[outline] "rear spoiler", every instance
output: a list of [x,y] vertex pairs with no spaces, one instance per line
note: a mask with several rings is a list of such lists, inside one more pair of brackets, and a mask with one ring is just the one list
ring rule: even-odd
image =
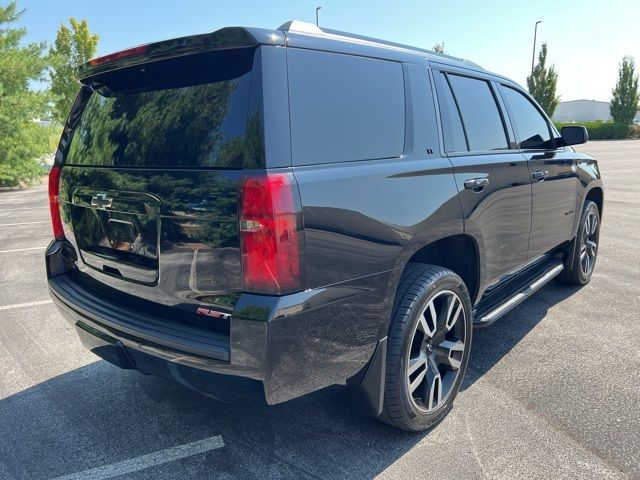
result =
[[227,27],[211,33],[183,37],[142,45],[96,58],[79,66],[76,71],[79,81],[86,85],[90,84],[89,78],[102,73],[154,61],[217,50],[221,50],[256,46],[261,44],[281,46],[285,46],[285,36],[281,31],[254,28],[234,27]]

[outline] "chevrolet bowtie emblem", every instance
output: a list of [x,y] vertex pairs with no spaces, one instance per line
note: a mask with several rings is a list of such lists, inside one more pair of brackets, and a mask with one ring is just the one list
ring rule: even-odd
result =
[[108,196],[108,195],[103,193],[99,193],[92,197],[91,201],[91,205],[96,207],[100,209],[106,209],[112,207],[113,198]]

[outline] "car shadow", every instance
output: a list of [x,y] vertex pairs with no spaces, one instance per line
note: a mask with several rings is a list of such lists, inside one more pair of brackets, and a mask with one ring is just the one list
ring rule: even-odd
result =
[[[102,466],[218,435],[223,436],[224,448],[199,455],[191,462],[197,464],[197,472],[185,472],[180,478],[349,478],[372,478],[392,464],[426,435],[400,431],[356,412],[345,389],[334,386],[270,408],[254,408],[223,403],[188,389],[173,381],[143,375],[134,371],[123,371],[104,361],[99,361],[45,381],[0,401],[0,478],[53,478]],[[161,478],[178,478],[177,472],[162,472]],[[135,478],[155,478],[141,471]],[[172,468],[181,469],[185,466],[173,464]],[[191,467],[188,459],[180,461]]]
[[467,372],[462,386],[462,390],[469,388],[480,378],[491,369],[506,355],[541,321],[545,318],[549,309],[555,305],[562,302],[580,290],[580,287],[567,285],[556,281],[552,281],[535,294],[506,315],[487,327],[475,328],[473,334],[473,345]]
[[[331,387],[268,409],[226,404],[185,388],[176,382],[118,369],[105,361],[97,361],[45,381],[0,400],[0,478],[52,478],[122,461],[220,434],[224,440],[224,448],[165,465],[160,475],[164,478],[345,478],[356,479],[373,477],[381,473],[421,441],[430,432],[410,433],[394,429],[374,419],[358,413],[347,390],[341,387]],[[474,346],[469,371],[463,387],[468,390],[544,318],[548,309],[578,290],[554,284],[548,286],[508,315],[491,326],[475,331]],[[155,478],[147,471],[134,478]]]

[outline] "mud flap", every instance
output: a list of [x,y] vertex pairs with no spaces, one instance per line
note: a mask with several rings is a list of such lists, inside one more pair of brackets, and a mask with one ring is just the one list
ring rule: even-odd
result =
[[362,399],[363,406],[368,414],[376,417],[381,415],[383,409],[386,366],[387,337],[382,338],[384,339],[379,340],[366,372],[362,381],[357,388],[359,395]]
[[568,247],[564,261],[564,271],[568,271],[572,270],[574,261],[575,253],[578,243],[578,235],[576,235],[571,242]]

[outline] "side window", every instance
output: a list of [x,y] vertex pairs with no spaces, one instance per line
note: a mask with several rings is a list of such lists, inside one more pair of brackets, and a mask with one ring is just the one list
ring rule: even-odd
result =
[[289,48],[288,53],[288,66],[291,132],[291,142],[294,165],[303,165],[398,157],[403,153],[405,130],[405,98],[403,73],[401,64],[396,62],[347,55]]
[[510,115],[515,131],[518,148],[525,149],[544,149],[553,147],[548,123],[535,106],[523,94],[512,88],[502,85],[502,92],[504,100],[508,107]]
[[434,76],[437,93],[444,138],[445,153],[456,152],[463,152],[468,150],[463,127],[455,101],[445,75],[439,71],[434,71]]
[[496,102],[488,81],[449,74],[448,78],[459,107],[469,146],[470,151],[479,151],[508,149],[508,143],[503,123]]

